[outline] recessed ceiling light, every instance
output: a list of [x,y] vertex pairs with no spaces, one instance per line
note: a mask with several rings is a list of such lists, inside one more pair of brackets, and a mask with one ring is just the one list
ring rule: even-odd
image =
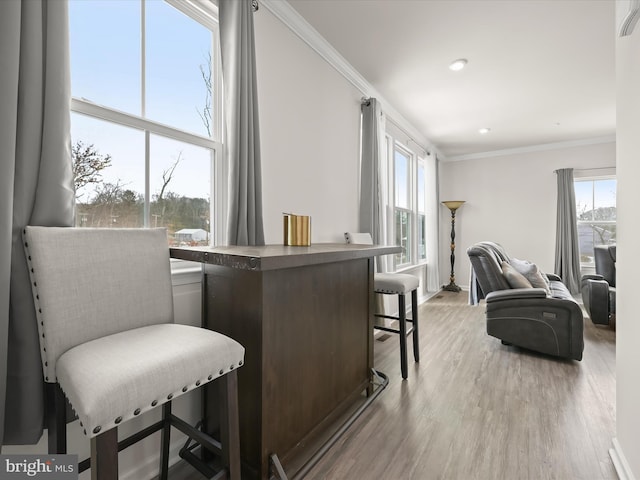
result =
[[481,128],[477,131],[481,134],[486,134],[490,132],[491,130],[490,128],[484,127],[486,128]]
[[468,63],[467,59],[458,59],[454,61],[449,65],[449,69],[453,71],[459,71],[466,67],[467,62]]

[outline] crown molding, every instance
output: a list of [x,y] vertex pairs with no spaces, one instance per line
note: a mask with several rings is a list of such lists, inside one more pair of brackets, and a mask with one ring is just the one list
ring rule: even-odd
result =
[[260,4],[268,10],[321,57],[365,96],[376,98],[382,106],[384,112],[391,122],[407,133],[423,150],[435,151],[440,159],[444,157],[432,143],[394,108],[325,38],[302,17],[289,3],[283,0],[261,0]]
[[285,0],[261,0],[260,5],[264,7],[286,26],[366,97],[374,97],[378,99],[388,120],[406,133],[415,142],[426,151],[436,152],[437,158],[446,161],[461,161],[541,151],[615,142],[615,135],[579,140],[534,145],[454,156],[448,156],[444,154],[436,147],[399,112],[312,26]]
[[553,150],[576,147],[590,145],[609,143],[615,143],[616,139],[615,135],[596,137],[585,139],[534,145],[505,149],[453,156],[446,157],[446,161],[460,161],[480,159],[493,157],[527,153],[541,151]]
[[[287,2],[283,0],[261,0],[261,4],[266,8],[294,33],[348,80],[359,90],[366,95],[373,92],[376,93],[375,90],[357,70],[314,28]],[[379,98],[378,94],[375,98]]]
[[629,0],[629,9],[619,27],[618,34],[619,37],[622,37],[631,35],[637,23],[640,18],[640,0]]

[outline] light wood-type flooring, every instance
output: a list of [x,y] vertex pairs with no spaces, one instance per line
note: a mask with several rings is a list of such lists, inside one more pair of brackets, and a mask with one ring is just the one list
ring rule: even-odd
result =
[[[401,479],[430,480],[440,479],[455,480],[545,479],[578,480],[618,479],[607,451],[615,434],[615,332],[607,327],[595,326],[585,317],[585,348],[582,362],[562,360],[507,346],[485,333],[484,303],[477,307],[467,305],[466,293],[441,292],[419,308],[421,363],[413,363],[410,352],[409,379],[401,380],[397,335],[375,342],[375,367],[389,376],[390,382],[387,388],[304,478],[338,480]],[[189,480],[201,478],[191,466],[179,464],[172,468],[170,479]]]

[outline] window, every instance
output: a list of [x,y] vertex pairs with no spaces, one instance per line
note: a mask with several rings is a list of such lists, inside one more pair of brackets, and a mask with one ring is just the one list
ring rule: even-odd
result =
[[426,189],[426,182],[425,165],[420,159],[417,166],[417,218],[417,244],[418,248],[417,253],[419,261],[425,261],[427,257],[426,254]]
[[203,3],[171,0],[69,0],[72,107],[71,129],[76,195],[76,225],[90,227],[167,227],[172,245],[210,244],[221,231],[220,222],[215,221],[214,206],[223,193],[214,188],[218,163],[215,156],[221,151],[220,136],[220,69],[216,12]]
[[597,179],[576,179],[574,183],[578,229],[580,260],[582,267],[594,267],[594,245],[606,245],[616,243],[616,178],[599,178]]
[[396,266],[403,266],[411,263],[412,257],[412,225],[410,168],[411,164],[410,159],[410,154],[406,151],[402,150],[399,146],[394,146],[394,169],[395,177],[394,181],[395,203],[394,207],[395,235],[396,245],[400,245],[404,250],[400,253],[396,254],[395,259]]
[[401,269],[426,261],[426,179],[424,163],[415,153],[392,138],[387,136],[388,156],[391,160],[390,165],[390,187],[393,216],[393,231],[392,236],[395,244],[403,248],[402,252],[394,256],[394,269]]

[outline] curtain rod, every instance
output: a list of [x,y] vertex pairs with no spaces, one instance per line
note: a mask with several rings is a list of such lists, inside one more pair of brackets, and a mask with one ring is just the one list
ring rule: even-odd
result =
[[[431,151],[426,147],[422,145],[414,139],[410,133],[408,132],[391,117],[387,116],[386,115],[386,119],[392,123],[403,133],[407,136],[408,140],[412,142],[426,153],[427,157],[431,155]],[[371,97],[367,97],[363,96],[361,99],[361,105],[369,106],[370,104]]]
[[[601,170],[609,170],[614,169],[615,171],[616,167],[614,166],[606,166],[608,167],[603,167],[583,168],[573,168],[574,171],[582,171]],[[557,173],[558,171],[563,169],[557,169],[552,171],[554,172],[552,173]],[[567,167],[570,168],[572,167]]]
[[609,166],[607,167],[602,167],[584,168],[579,168],[573,169],[576,171],[598,170],[610,169],[614,169],[617,167],[613,166]]
[[388,120],[407,136],[408,140],[412,142],[425,152],[427,156],[431,156],[431,151],[426,147],[422,145],[413,138],[410,133],[409,133],[400,125],[390,117],[387,117],[387,121]]

